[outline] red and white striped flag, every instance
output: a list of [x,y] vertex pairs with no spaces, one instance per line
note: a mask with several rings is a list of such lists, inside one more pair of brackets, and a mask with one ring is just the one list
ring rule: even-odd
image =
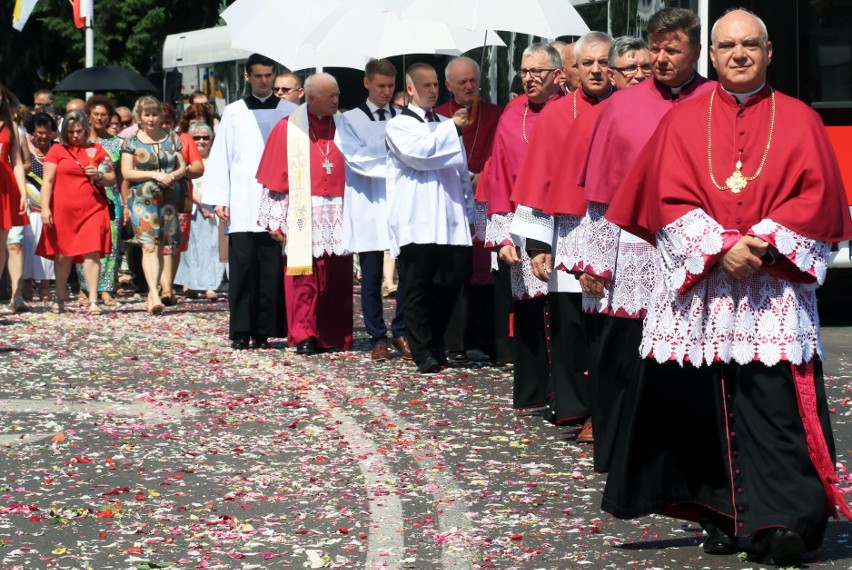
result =
[[72,0],[75,26],[79,29],[84,28],[86,23],[86,17],[93,17],[93,0]]

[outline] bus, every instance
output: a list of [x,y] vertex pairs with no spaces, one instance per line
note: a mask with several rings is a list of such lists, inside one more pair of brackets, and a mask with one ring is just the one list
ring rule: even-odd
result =
[[[592,30],[605,31],[614,36],[627,35],[646,37],[646,23],[652,14],[663,7],[683,7],[694,11],[701,17],[704,52],[699,64],[699,72],[713,79],[717,78],[708,55],[710,28],[712,23],[730,9],[742,7],[752,11],[765,21],[773,44],[773,56],[769,71],[769,81],[773,87],[808,104],[821,115],[836,153],[850,205],[852,202],[852,0],[598,0],[594,1],[572,0],[574,6]],[[844,242],[830,256],[830,267],[852,268],[849,242]]]

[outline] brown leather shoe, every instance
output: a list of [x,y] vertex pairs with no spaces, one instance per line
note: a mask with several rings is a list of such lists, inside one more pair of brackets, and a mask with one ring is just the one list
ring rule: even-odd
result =
[[594,438],[593,434],[592,421],[591,419],[587,419],[584,424],[577,437],[576,441],[579,443],[594,443]]
[[384,361],[388,359],[389,353],[387,343],[383,340],[378,340],[373,347],[371,353],[371,359],[374,361]]
[[392,347],[401,353],[404,360],[411,360],[413,359],[407,339],[403,336],[398,337],[394,337],[391,341]]

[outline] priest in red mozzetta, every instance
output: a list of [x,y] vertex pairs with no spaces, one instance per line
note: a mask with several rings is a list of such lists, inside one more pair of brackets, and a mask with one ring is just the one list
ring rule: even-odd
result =
[[512,201],[526,207],[517,211],[511,226],[511,233],[526,239],[526,249],[531,258],[532,273],[548,286],[548,327],[541,323],[542,330],[550,333],[550,358],[548,400],[551,411],[549,419],[556,424],[583,423],[584,427],[577,436],[577,442],[592,443],[590,416],[590,378],[587,374],[587,350],[581,311],[581,290],[576,278],[566,271],[550,272],[551,264],[544,259],[565,242],[556,240],[560,236],[568,236],[579,224],[580,218],[553,217],[558,213],[550,204],[569,194],[557,176],[561,165],[571,160],[570,155],[584,155],[586,151],[573,145],[573,131],[578,119],[608,97],[614,89],[608,70],[611,36],[601,32],[590,32],[575,43],[575,55],[580,77],[580,87],[543,110],[513,189]]
[[286,246],[285,295],[288,323],[288,339],[299,355],[310,355],[322,350],[351,348],[353,323],[352,255],[344,255],[342,232],[344,181],[344,161],[334,141],[340,91],[336,79],[326,72],[308,76],[304,87],[307,101],[274,128],[266,145],[256,177],[265,188],[258,223]]
[[[571,209],[576,212],[583,208],[582,198],[588,199],[586,212],[577,231],[581,237],[571,258],[557,253],[556,267],[573,264],[583,290],[583,304],[589,336],[594,339],[595,347],[591,353],[597,355],[592,365],[593,405],[592,416],[595,434],[594,465],[596,472],[608,471],[612,461],[620,462],[630,423],[632,393],[636,386],[645,380],[643,362],[637,350],[641,340],[642,322],[658,277],[658,255],[653,246],[606,220],[603,216],[630,167],[667,112],[714,86],[694,70],[701,53],[701,21],[694,12],[681,8],[665,8],[655,13],[647,22],[650,60],[643,57],[612,67],[613,77],[619,89],[604,105],[593,108],[601,114],[589,137],[587,156],[581,160],[580,168],[567,176],[585,191],[581,194],[572,194]],[[705,553],[731,552],[735,546],[724,533],[714,533],[715,527],[707,520],[704,527],[711,534],[704,543]],[[624,471],[616,465],[607,481],[611,496],[616,497],[621,484],[634,485],[636,473],[625,473],[626,481],[619,476]],[[624,82],[637,83],[637,77],[652,76],[625,91]],[[587,114],[578,122],[577,130],[582,131]]]
[[624,181],[607,214],[608,219],[657,246],[663,263],[662,278],[644,322],[641,351],[650,363],[636,400],[628,452],[634,462],[625,468],[646,470],[620,505],[604,501],[604,509],[618,516],[639,516],[654,512],[692,520],[711,518],[733,540],[750,536],[754,553],[779,566],[795,566],[821,544],[829,515],[852,517],[837,485],[833,440],[822,374],[822,350],[815,292],[825,278],[831,243],[852,238],[852,222],[835,156],[819,116],[805,104],[776,91],[765,81],[773,50],[763,21],[745,10],[733,10],[718,20],[711,31],[711,58],[721,83],[713,90],[690,99],[667,114]]
[[[544,332],[546,284],[533,277],[523,238],[514,240],[510,233],[510,228],[517,206],[511,199],[512,190],[542,110],[563,96],[559,80],[563,75],[561,54],[552,46],[535,43],[523,51],[519,73],[524,91],[507,106],[499,122],[485,178],[477,187],[476,200],[481,202],[487,200],[486,246],[499,252],[498,273],[510,272],[512,294],[515,300],[512,327],[514,362],[513,408],[524,409],[542,407],[547,404],[547,387],[549,375],[547,340]],[[487,188],[487,196],[483,196],[483,188]]]
[[[486,218],[486,204],[479,201],[476,205],[475,234],[471,250],[473,270],[469,285],[464,287],[454,308],[444,341],[451,359],[461,359],[472,350],[480,350],[488,354],[497,362],[512,362],[511,349],[507,333],[495,337],[494,314],[495,291],[491,271],[491,252],[484,247]],[[434,108],[434,113],[451,118],[461,107],[468,110],[469,124],[462,129],[462,140],[467,155],[472,187],[476,190],[486,161],[490,156],[496,128],[503,111],[502,107],[483,100],[479,97],[480,67],[473,59],[463,56],[451,60],[445,68],[445,85],[450,93],[450,101]]]

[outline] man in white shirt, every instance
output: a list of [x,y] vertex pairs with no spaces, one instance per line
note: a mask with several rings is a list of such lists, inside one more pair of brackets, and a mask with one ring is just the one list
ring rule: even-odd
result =
[[406,90],[412,102],[387,125],[388,164],[387,183],[392,250],[399,258],[400,281],[405,283],[404,300],[404,318],[412,355],[421,373],[435,373],[447,363],[443,340],[453,304],[464,282],[470,278],[470,255],[466,249],[472,245],[471,227],[474,217],[474,202],[465,153],[459,131],[468,124],[467,110],[463,108],[456,112],[451,120],[443,120],[431,110],[439,94],[437,74],[429,64],[414,64],[406,71]]
[[[388,121],[399,113],[389,104],[394,92],[396,69],[389,60],[370,60],[365,69],[364,85],[368,92],[368,98],[351,111],[344,113],[338,133],[341,149],[346,163],[346,182],[344,204],[344,245],[346,250],[359,255],[361,270],[361,304],[365,327],[370,337],[372,361],[383,361],[388,358],[387,327],[383,314],[382,289],[384,251],[390,249],[386,196],[387,152],[385,133]],[[405,335],[405,327],[403,318],[404,290],[401,283],[396,295],[397,301],[395,315],[391,322],[392,346],[402,353],[404,359],[411,360],[411,355]]]
[[230,312],[229,335],[233,349],[242,350],[250,347],[250,339],[254,348],[269,348],[268,338],[281,338],[287,335],[283,293],[283,266],[281,245],[257,224],[262,188],[255,177],[265,143],[273,126],[296,108],[295,104],[273,96],[274,61],[254,53],[247,59],[245,77],[251,87],[251,94],[227,106],[224,111],[206,169],[204,200],[215,206],[215,213],[225,225],[229,240],[229,300]]

